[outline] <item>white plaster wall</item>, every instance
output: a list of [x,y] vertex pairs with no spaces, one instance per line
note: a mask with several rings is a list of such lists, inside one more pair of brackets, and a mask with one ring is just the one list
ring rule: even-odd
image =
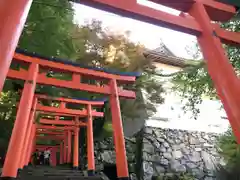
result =
[[[171,85],[168,79],[165,79],[164,86],[166,89],[165,99],[165,103],[160,105],[156,105],[157,107],[157,113],[147,120],[146,123],[147,126],[165,128],[170,128],[186,130],[202,131],[209,132],[221,133],[226,131],[229,126],[229,123],[227,119],[223,119],[222,117],[226,117],[225,111],[221,108],[221,104],[220,102],[207,99],[203,100],[202,104],[199,105],[200,113],[197,120],[194,119],[191,112],[184,113],[182,109],[183,105],[181,97],[180,97],[170,90]],[[166,67],[162,65],[158,65],[159,68],[160,66],[162,71],[169,74],[171,72],[173,73],[180,70],[179,68],[167,67],[165,71],[162,67]]]

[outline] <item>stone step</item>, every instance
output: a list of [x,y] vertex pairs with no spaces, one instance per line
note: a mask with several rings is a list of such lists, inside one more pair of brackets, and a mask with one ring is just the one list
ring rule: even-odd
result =
[[17,178],[20,180],[102,180],[102,178],[97,176],[89,177],[69,177],[55,176],[51,177],[53,176],[27,176],[29,177],[24,176],[22,177]]
[[34,175],[32,176],[37,175],[42,175],[57,176],[62,176],[60,175],[65,176],[85,176],[82,174],[78,174],[70,173],[72,174],[68,173],[70,174],[62,173],[47,173],[49,172],[41,173],[31,173],[27,172],[29,173],[23,173],[26,175]]
[[21,172],[21,174],[27,176],[25,175],[34,176],[42,175],[51,176],[81,176],[79,177],[84,176],[84,173],[82,171],[70,170],[45,170],[47,169],[43,170],[40,169],[38,170],[25,171]]
[[58,169],[59,171],[59,169],[63,170],[67,169],[71,169],[71,166],[67,167],[68,166],[58,166],[54,167],[48,166],[27,166],[26,169],[56,169],[54,170]]
[[64,173],[84,173],[82,171],[76,170],[44,170],[38,169],[40,170],[27,170],[22,172],[37,172],[35,173],[40,172],[46,172],[55,173],[59,172]]
[[24,177],[33,176],[31,177],[37,176],[52,177],[70,177],[68,178],[77,177],[85,177],[81,175],[64,175],[58,174],[60,175],[54,174],[56,175],[50,174],[26,174],[28,175],[24,174],[26,175],[21,175],[19,176]]
[[99,175],[88,177],[85,175],[84,177],[84,172],[79,170],[74,170],[70,168],[66,167],[48,167],[40,166],[34,167],[28,166],[30,167],[26,167],[20,174],[17,180],[19,179],[20,180],[102,180],[102,176],[100,175]]
[[81,172],[83,171],[69,168],[62,169],[54,168],[26,168],[22,171],[25,172],[58,172],[62,171],[60,172],[71,173],[77,172]]

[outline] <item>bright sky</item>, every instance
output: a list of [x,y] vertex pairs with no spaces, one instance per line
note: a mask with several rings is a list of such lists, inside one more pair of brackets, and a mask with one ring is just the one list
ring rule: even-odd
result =
[[[78,24],[83,24],[85,20],[97,19],[103,22],[103,27],[109,27],[113,30],[117,32],[131,31],[132,33],[130,37],[132,41],[137,42],[144,44],[147,48],[152,49],[159,47],[161,39],[171,51],[178,56],[183,57],[190,58],[188,54],[186,53],[185,48],[187,45],[191,45],[194,40],[195,42],[195,37],[182,33],[174,31],[164,28],[142,22],[120,16],[110,13],[96,9],[88,7],[78,4],[74,5],[75,11],[75,22],[80,23]],[[148,2],[145,0],[138,0],[139,3],[151,7],[161,10],[166,11],[172,14],[176,15],[180,12],[152,3]]]
[[[192,36],[160,27],[127,18],[92,8],[84,6],[79,4],[74,4],[75,12],[75,22],[81,25],[87,20],[95,19],[102,21],[104,27],[109,27],[113,31],[121,33],[127,31],[131,31],[130,39],[135,42],[139,42],[145,46],[150,49],[154,49],[159,47],[161,40],[176,56],[187,58],[192,58],[186,53],[185,47],[189,45],[193,45],[193,42],[196,42],[196,38]],[[227,120],[223,120],[219,117],[226,115],[218,110],[219,104],[212,101],[205,101],[201,107],[201,112],[200,116],[196,122],[190,118],[189,114],[184,115],[180,107],[181,101],[174,96],[168,95],[167,99],[165,104],[159,106],[156,116],[161,117],[167,117],[172,120],[169,122],[163,122],[155,121],[154,119],[147,122],[147,125],[152,126],[156,126],[169,128],[170,127],[175,128],[197,130],[215,132],[222,132],[226,130],[229,124]],[[155,8],[175,15],[179,15],[179,12],[165,7],[150,3],[145,0],[138,0],[138,2],[147,6]],[[174,106],[174,111],[171,110],[171,106]],[[178,116],[181,115],[181,118]]]

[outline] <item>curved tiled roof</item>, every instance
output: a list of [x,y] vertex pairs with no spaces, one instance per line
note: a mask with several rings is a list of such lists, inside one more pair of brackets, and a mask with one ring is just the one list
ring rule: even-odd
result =
[[164,52],[160,52],[155,50],[145,50],[145,52],[143,53],[146,58],[150,59],[154,62],[162,63],[165,64],[174,66],[182,68],[189,66],[189,64],[185,62],[188,60],[186,59],[174,56],[172,53],[170,54]]

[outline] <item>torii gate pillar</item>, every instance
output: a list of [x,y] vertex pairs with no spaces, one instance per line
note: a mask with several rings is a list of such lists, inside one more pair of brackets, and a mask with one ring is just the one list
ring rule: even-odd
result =
[[25,164],[25,165],[29,165],[28,164],[30,161],[31,163],[32,155],[35,151],[36,147],[36,125],[35,122],[32,126],[31,133],[30,141],[28,146],[29,148],[27,154],[28,154],[27,161]]
[[34,98],[30,114],[29,118],[28,122],[29,120],[28,124],[25,137],[24,140],[24,145],[22,150],[22,154],[20,164],[20,169],[23,169],[26,164],[27,166],[26,162],[28,161],[28,149],[31,149],[31,142],[30,144],[31,138],[31,133],[33,122],[34,124],[35,111],[37,103],[37,98]]
[[240,105],[239,88],[239,80],[235,73],[233,68],[226,55],[219,37],[212,25],[208,14],[204,6],[201,2],[195,2],[188,14],[192,15],[197,21],[202,29],[202,33],[197,37],[203,53],[207,65],[208,71],[213,81],[219,97],[223,104],[225,110],[227,114],[235,136],[238,143],[240,143],[240,129],[239,131],[240,123],[239,121],[240,117],[240,113],[239,109]]
[[15,123],[13,128],[11,138],[8,147],[8,149],[1,176],[5,178],[16,178],[21,159],[23,146],[24,146],[24,139],[26,134],[28,122],[34,96],[34,92],[35,90],[37,77],[39,69],[39,68],[38,64],[31,64],[29,68],[29,71],[28,78],[25,82],[24,87],[18,109]]
[[67,157],[67,163],[71,163],[72,162],[71,160],[72,158],[71,157],[72,145],[72,141],[71,143],[72,139],[72,133],[69,129],[68,134],[68,142]]
[[128,165],[127,161],[125,145],[125,141],[123,131],[121,114],[120,107],[119,98],[118,94],[117,83],[115,79],[112,79],[110,82],[111,93],[110,98],[111,111],[112,117],[113,135],[115,146],[116,155],[117,175],[119,179],[123,179],[125,180],[129,179]]
[[4,85],[5,80],[11,63],[13,55],[19,40],[22,31],[27,18],[28,13],[30,9],[32,2],[32,0],[1,0],[0,3],[0,20],[1,24],[0,33],[0,40],[1,44],[0,53],[1,60],[0,61],[0,92],[1,92]]
[[64,162],[63,163],[64,159],[64,153],[63,155],[64,151],[64,144],[65,143],[61,142],[59,147],[60,149],[59,153],[60,151],[59,155],[60,153],[59,158],[59,164],[63,164]]
[[63,148],[64,146],[63,151],[64,155],[63,162],[66,163],[67,163],[67,153],[68,147],[67,149],[68,143],[67,145],[68,141],[68,133],[66,130],[64,133],[65,138],[64,136],[63,144]]
[[92,112],[92,108],[90,104],[88,104],[87,109],[88,116],[87,123],[87,149],[88,165],[88,174],[89,176],[93,176],[95,173],[95,164],[94,153],[94,149],[93,132],[93,121]]
[[74,149],[73,156],[73,167],[74,169],[78,169],[79,167],[79,127],[76,127],[74,131],[74,147],[73,151]]
[[51,157],[50,155],[51,163],[49,163],[53,166],[56,166],[57,165],[56,156],[56,152],[57,152],[56,148],[51,148]]

